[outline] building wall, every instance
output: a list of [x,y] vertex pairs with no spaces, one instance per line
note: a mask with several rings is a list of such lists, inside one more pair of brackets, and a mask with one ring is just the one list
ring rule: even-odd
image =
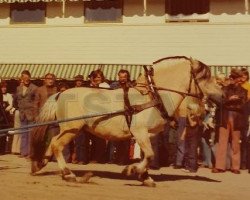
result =
[[249,38],[250,29],[250,25],[198,25],[194,24],[182,25],[174,24],[167,26],[110,26],[88,27],[46,27],[4,28],[0,28],[0,41],[1,45],[0,52],[0,62],[12,63],[34,62],[47,63],[49,62],[56,63],[128,63],[149,64],[158,59],[166,56],[181,55],[192,56],[203,61],[208,64],[213,65],[250,65],[249,57],[250,37]]
[[[221,19],[220,24],[212,21],[208,23],[165,23],[165,13],[164,0],[148,0],[147,12],[143,12],[143,1],[125,0],[124,5],[124,12],[123,23],[113,24],[84,24],[83,9],[83,2],[70,2],[66,4],[66,8],[63,19],[61,11],[61,3],[48,3],[47,12],[47,19],[45,25],[8,25],[9,15],[9,8],[8,4],[0,4],[0,63],[82,63],[120,63],[149,64],[158,59],[164,57],[178,55],[192,56],[210,65],[250,65],[249,53],[250,41],[250,27],[249,25],[250,19],[247,23],[234,16],[238,14],[231,14],[232,9],[239,10],[239,14],[242,16],[241,0],[212,0],[211,7],[211,15],[213,20]],[[232,16],[234,20],[221,23],[224,15],[228,16]],[[225,8],[222,12],[221,7]]]

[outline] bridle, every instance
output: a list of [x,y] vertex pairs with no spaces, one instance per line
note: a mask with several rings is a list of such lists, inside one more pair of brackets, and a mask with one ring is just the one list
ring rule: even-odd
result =
[[[204,94],[199,84],[196,74],[200,72],[202,70],[195,71],[191,61],[190,66],[190,75],[189,86],[187,92],[184,92],[167,88],[159,87],[158,88],[155,84],[154,77],[154,71],[153,67],[147,68],[147,66],[143,66],[145,72],[146,82],[147,83],[137,83],[136,87],[146,87],[151,96],[153,100],[158,102],[157,106],[156,106],[161,113],[164,118],[169,119],[173,119],[169,115],[167,111],[159,94],[159,91],[167,91],[179,94],[185,98],[186,96],[190,96],[201,100],[204,96]],[[195,94],[192,94],[191,91],[192,87],[192,83],[194,83],[195,90]]]
[[[143,66],[145,72],[146,82],[147,83],[137,83],[136,87],[147,87],[149,91],[152,95],[155,98],[157,95],[158,91],[164,90],[162,91],[167,91],[179,94],[185,97],[188,96],[194,97],[195,98],[202,99],[204,96],[204,94],[199,84],[198,80],[196,76],[196,73],[200,71],[195,72],[195,71],[192,64],[190,64],[190,75],[189,86],[187,92],[184,92],[167,88],[163,87],[159,87],[155,85],[154,78],[153,79],[154,74],[154,70],[151,66],[149,70],[146,65]],[[191,93],[192,85],[193,81],[194,82],[195,92],[195,94]]]

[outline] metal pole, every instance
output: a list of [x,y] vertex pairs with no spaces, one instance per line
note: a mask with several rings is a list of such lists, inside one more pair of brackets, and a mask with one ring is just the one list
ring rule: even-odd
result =
[[59,123],[63,123],[65,122],[78,120],[90,118],[99,117],[103,116],[121,114],[125,112],[124,108],[123,110],[120,110],[112,112],[101,113],[97,114],[93,114],[85,115],[77,117],[67,119],[57,120],[45,122],[34,124],[29,125],[17,128],[13,128],[5,129],[0,130],[0,137],[4,135],[8,135],[10,131],[11,135],[13,134],[20,134],[26,132],[27,132],[27,130],[19,132],[16,132],[16,130],[27,129],[42,126],[55,124]]

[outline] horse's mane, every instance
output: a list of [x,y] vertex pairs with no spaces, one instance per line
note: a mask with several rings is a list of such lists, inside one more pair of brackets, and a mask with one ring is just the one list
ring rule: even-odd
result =
[[[194,60],[195,61],[197,62],[199,67],[193,71],[196,76],[197,81],[198,80],[207,79],[211,78],[211,72],[209,66],[208,66],[202,62],[197,60]],[[166,60],[177,59],[184,59],[190,61],[192,64],[193,62],[193,61],[192,59],[185,56],[170,56],[172,57],[168,57],[162,58],[154,62],[153,61],[153,65],[154,65],[161,62]]]
[[198,61],[199,65],[199,67],[195,72],[196,76],[197,74],[196,79],[199,80],[206,79],[210,79],[211,77],[211,71],[209,67],[210,66],[208,66],[202,62],[200,61]]
[[175,59],[182,59],[191,60],[185,56],[171,56],[173,57],[168,57],[162,58],[152,63],[155,64],[156,64],[164,60]]

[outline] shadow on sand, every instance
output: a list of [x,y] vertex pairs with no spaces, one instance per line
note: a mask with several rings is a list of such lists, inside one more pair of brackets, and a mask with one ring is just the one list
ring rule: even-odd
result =
[[[206,182],[213,182],[220,183],[221,181],[202,176],[195,175],[197,176],[191,175],[176,175],[164,174],[160,174],[156,175],[150,174],[150,176],[154,179],[156,183],[158,182],[171,181],[186,180],[190,180]],[[93,177],[97,177],[110,179],[123,180],[137,180],[137,177],[135,176],[127,177],[121,173],[117,172],[102,171],[98,171],[94,170],[95,171],[85,170],[72,170],[73,174],[74,172],[77,177],[83,177],[86,173],[90,172],[93,173]],[[45,171],[35,175],[37,176],[50,176],[59,175],[61,174],[60,171]],[[126,186],[142,186],[142,184],[127,184],[125,183]],[[93,182],[91,182],[89,183],[95,184],[97,184]]]
[[4,167],[0,167],[0,170],[8,170],[22,168],[20,167],[15,167],[3,166]]
[[[157,182],[171,181],[186,180],[191,180],[207,182],[221,182],[221,181],[201,176],[195,175],[197,176],[189,175],[178,175],[162,174],[156,175],[150,174],[151,177]],[[135,180],[138,178],[135,176],[127,177],[121,173],[116,172],[100,171],[91,171],[94,175],[102,178],[115,179]],[[90,171],[84,170],[73,170],[73,174],[74,173],[79,177],[83,176],[86,173]]]

